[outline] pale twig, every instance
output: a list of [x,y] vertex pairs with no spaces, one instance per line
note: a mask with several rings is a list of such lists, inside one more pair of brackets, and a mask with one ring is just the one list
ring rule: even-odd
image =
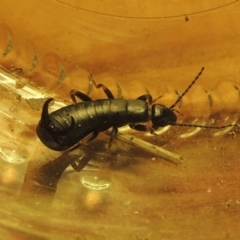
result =
[[[119,133],[115,135],[114,138],[127,143],[134,146],[142,149],[159,157],[176,165],[182,163],[183,157],[177,154],[171,152],[165,149],[158,146],[152,144],[143,140],[128,134]],[[110,135],[109,131],[105,133],[108,135]]]

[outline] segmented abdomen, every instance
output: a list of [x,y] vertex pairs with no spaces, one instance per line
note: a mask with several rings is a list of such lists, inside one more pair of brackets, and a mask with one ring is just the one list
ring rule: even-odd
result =
[[112,99],[111,99],[102,99],[104,100],[87,101],[74,104],[64,107],[56,111],[51,113],[49,116],[54,123],[59,128],[63,131],[69,129],[73,123],[75,125],[71,129],[71,135],[73,139],[81,140],[86,136],[92,132],[99,132],[107,130],[113,126],[117,127],[127,125],[128,123],[147,122],[149,117],[148,114],[148,105],[145,101],[139,100]]

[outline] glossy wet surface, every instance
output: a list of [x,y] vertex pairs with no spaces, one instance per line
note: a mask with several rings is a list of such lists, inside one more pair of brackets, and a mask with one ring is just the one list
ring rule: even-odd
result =
[[[167,148],[184,156],[184,162],[178,166],[171,164],[129,146],[122,147],[122,143],[115,143],[111,156],[107,154],[104,146],[105,138],[102,142],[98,140],[91,144],[94,148],[86,147],[84,153],[89,152],[94,161],[79,173],[73,171],[69,166],[60,178],[61,170],[56,170],[52,172],[45,169],[53,169],[47,161],[55,158],[54,154],[39,145],[29,163],[15,165],[1,161],[2,172],[1,177],[1,223],[9,229],[14,228],[8,235],[16,238],[25,234],[36,235],[40,238],[57,236],[61,239],[108,239],[113,237],[117,239],[156,239],[160,236],[169,239],[201,239],[207,237],[213,239],[231,238],[235,239],[239,236],[238,232],[240,216],[239,159],[237,152],[239,136],[232,138],[229,134],[219,138],[211,138],[206,135],[186,140],[175,140],[171,145],[167,144]],[[67,160],[63,158],[62,162],[67,162],[72,155]]]
[[[238,14],[240,2],[199,1],[145,2],[135,1],[110,4],[106,1],[90,2],[73,1],[67,5],[62,1],[21,1],[21,8],[14,0],[1,1],[0,44],[0,64],[18,78],[10,82],[11,78],[0,82],[6,89],[0,88],[1,97],[0,106],[1,127],[0,146],[0,234],[7,239],[139,239],[239,239],[239,209],[240,199],[239,176],[239,132],[235,129],[226,129],[225,136],[219,136],[219,132],[199,129],[160,129],[158,133],[165,132],[162,136],[149,137],[139,134],[135,136],[167,149],[184,157],[183,164],[176,166],[138,148],[134,148],[120,141],[114,141],[110,156],[106,151],[107,138],[103,135],[87,146],[72,154],[64,157],[44,147],[36,137],[35,129],[39,119],[44,97],[54,97],[57,101],[69,104],[69,90],[76,89],[89,94],[91,87],[88,80],[91,72],[97,83],[102,83],[109,87],[116,98],[121,91],[124,98],[134,99],[148,91],[164,105],[171,106],[185,89],[203,66],[207,69],[179,105],[178,121],[190,123],[221,125],[239,122],[239,44],[240,38]],[[69,164],[73,159],[81,160],[82,154],[91,159],[90,164],[80,173],[74,172]],[[106,97],[102,91],[94,91],[89,95],[94,99]],[[55,104],[56,109],[63,106]]]

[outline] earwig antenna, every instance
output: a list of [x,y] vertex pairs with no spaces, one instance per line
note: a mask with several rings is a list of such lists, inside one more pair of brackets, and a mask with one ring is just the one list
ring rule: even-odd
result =
[[232,124],[221,126],[214,126],[200,125],[194,124],[180,123],[172,122],[168,122],[169,125],[179,126],[186,127],[197,127],[209,129],[221,129],[229,127],[240,127],[240,125],[238,124]]
[[204,67],[202,67],[201,71],[200,71],[193,81],[191,83],[186,89],[180,96],[177,100],[169,109],[173,109],[181,100],[184,96],[190,89],[194,84],[200,76],[202,73],[204,69]]

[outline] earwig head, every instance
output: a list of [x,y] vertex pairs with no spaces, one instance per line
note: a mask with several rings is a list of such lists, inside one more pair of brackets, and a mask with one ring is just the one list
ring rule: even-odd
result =
[[152,107],[152,115],[151,120],[153,125],[153,129],[155,129],[155,130],[160,127],[164,127],[171,124],[169,123],[171,122],[176,122],[177,118],[177,117],[173,111],[174,110],[172,110],[168,108],[163,105],[159,104],[154,104]]
[[44,145],[53,150],[60,151],[66,150],[67,149],[72,146],[68,146],[68,134],[74,125],[75,124],[73,118],[72,121],[71,126],[66,130],[61,130],[60,124],[58,127],[58,122],[54,121],[49,117],[48,109],[49,103],[53,100],[52,98],[47,100],[44,104],[42,112],[41,119],[37,127],[36,131],[39,138],[42,142]]

